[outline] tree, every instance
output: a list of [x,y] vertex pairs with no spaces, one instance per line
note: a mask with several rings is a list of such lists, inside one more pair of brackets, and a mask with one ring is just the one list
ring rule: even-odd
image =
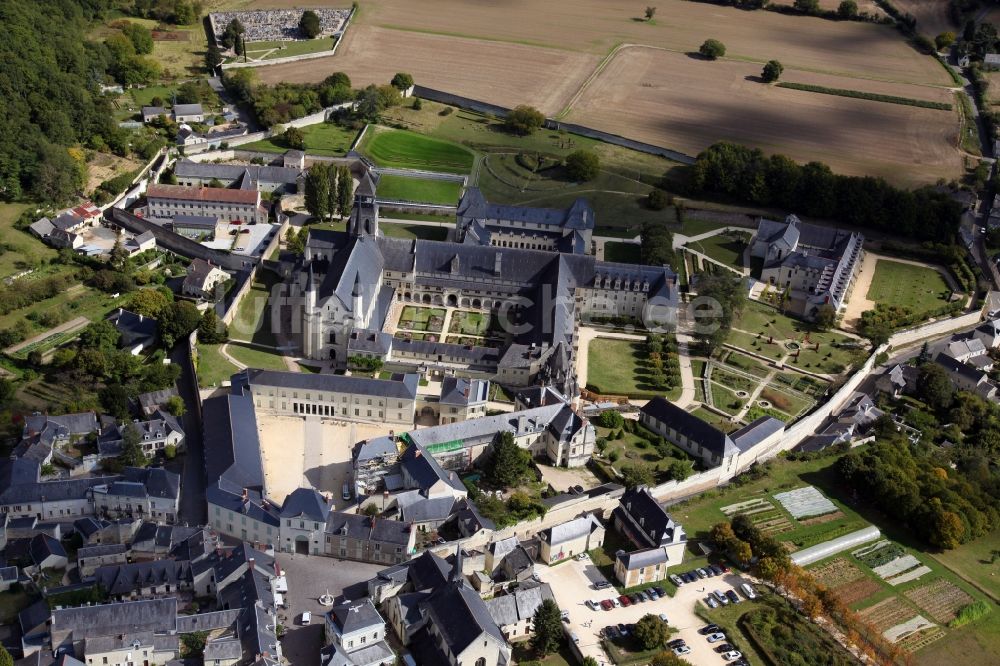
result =
[[219,344],[228,340],[228,326],[220,321],[213,307],[208,307],[203,314],[198,327],[199,331],[198,336],[199,341],[208,344]]
[[142,437],[135,425],[130,423],[122,431],[122,454],[118,457],[121,464],[126,467],[144,467],[148,462],[147,457],[143,451],[141,445]]
[[837,312],[833,305],[824,302],[817,310],[814,316],[814,322],[819,330],[824,331],[832,329],[836,322]]
[[652,6],[647,6],[644,13],[646,20],[650,21],[654,18],[657,8]]
[[201,324],[202,314],[194,304],[188,301],[173,302],[164,312],[159,321],[161,338],[166,348],[171,348],[179,340],[187,336]]
[[689,662],[682,659],[671,651],[665,650],[655,655],[650,662],[650,666],[689,666]]
[[329,180],[327,176],[327,164],[315,164],[309,169],[305,181],[305,207],[311,215],[321,220],[329,214]]
[[542,126],[544,122],[545,118],[543,114],[532,106],[526,105],[519,105],[509,112],[504,122],[505,128],[512,133],[521,136],[529,135]]
[[651,650],[666,644],[671,634],[671,630],[667,623],[662,620],[657,616],[652,614],[646,614],[636,623],[633,635],[640,645],[646,650]]
[[858,7],[855,0],[843,0],[839,5],[837,11],[838,17],[845,19],[851,19],[856,17],[858,13]]
[[937,363],[926,363],[919,370],[917,386],[919,395],[931,407],[937,409],[946,409],[951,406],[954,398],[954,388],[946,370]]
[[683,460],[677,460],[675,459],[670,462],[666,470],[667,476],[672,480],[683,481],[693,472],[691,463]]
[[210,74],[214,74],[216,70],[223,60],[222,54],[217,45],[213,42],[209,46],[205,54],[205,65]]
[[414,85],[413,77],[409,74],[400,72],[395,74],[390,83],[391,86],[402,92],[406,91]]
[[493,485],[506,488],[517,486],[528,471],[530,464],[530,453],[517,446],[511,432],[506,431],[501,434],[498,442],[495,446],[485,471],[485,477]]
[[374,517],[378,515],[379,511],[378,507],[374,504],[368,504],[363,507],[362,512],[365,515],[369,517]]
[[663,190],[657,189],[653,189],[648,193],[646,201],[647,206],[652,210],[664,210],[669,204],[669,197]]
[[300,18],[299,27],[301,31],[307,38],[312,39],[318,36],[321,31],[321,26],[319,16],[313,10],[305,10]]
[[588,150],[578,150],[569,154],[566,158],[565,163],[567,173],[572,180],[579,182],[584,182],[592,180],[600,173],[600,159],[596,153]]
[[104,351],[109,351],[117,348],[120,338],[120,333],[110,321],[106,320],[102,320],[90,324],[80,333],[79,344],[80,349],[88,349]]
[[737,538],[729,522],[721,522],[712,526],[709,533],[709,537],[714,545],[719,548],[726,548],[730,542]]
[[136,54],[144,55],[153,53],[153,40],[151,32],[148,28],[139,24],[130,22],[123,22],[120,28],[122,32],[132,43]]
[[158,289],[150,288],[146,288],[138,291],[132,296],[129,302],[128,309],[133,312],[147,317],[158,318],[166,308],[170,305],[171,301],[166,294]]
[[167,412],[176,417],[182,417],[186,412],[186,406],[182,398],[177,395],[169,397],[165,404],[165,408]]
[[620,412],[611,409],[602,411],[599,417],[599,423],[603,428],[615,429],[623,427],[624,423],[624,419]]
[[762,80],[766,83],[772,83],[778,81],[783,71],[783,66],[778,60],[769,60],[764,66],[762,72]]
[[645,465],[626,466],[622,471],[622,483],[628,488],[634,488],[640,486],[651,486],[654,482],[654,478],[653,473],[649,466]]
[[707,39],[701,46],[699,49],[699,53],[704,57],[710,60],[715,60],[725,55],[726,50],[724,44],[718,40],[714,39]]
[[0,666],[13,666],[14,662],[12,657],[5,647],[0,644]]
[[935,38],[935,44],[939,50],[944,50],[951,46],[956,41],[956,36],[954,32],[948,31],[939,34]]
[[730,556],[738,563],[745,564],[751,561],[753,554],[751,545],[746,541],[739,539],[735,539],[730,543],[729,552]]
[[811,14],[819,12],[819,0],[794,0],[793,4],[796,9],[802,12]]
[[532,647],[539,655],[544,656],[559,649],[563,634],[560,609],[553,599],[545,599],[537,609],[533,618],[534,635],[531,640]]
[[338,206],[338,194],[339,172],[336,166],[329,164],[326,169],[326,175],[328,183],[327,204],[327,209],[331,218],[336,213]]
[[353,188],[353,179],[350,171],[347,166],[338,167],[338,181],[337,194],[338,192],[337,209],[338,215],[342,218],[347,217],[350,213],[352,204]]
[[241,40],[242,35],[245,33],[245,29],[241,22],[237,18],[233,18],[226,27],[221,37],[220,41],[225,48],[231,48],[236,47]]
[[587,656],[589,657],[585,657],[582,663],[582,666],[599,666],[597,660],[593,657]]
[[300,128],[294,127],[287,127],[282,135],[285,145],[292,149],[301,150],[305,150],[305,134]]

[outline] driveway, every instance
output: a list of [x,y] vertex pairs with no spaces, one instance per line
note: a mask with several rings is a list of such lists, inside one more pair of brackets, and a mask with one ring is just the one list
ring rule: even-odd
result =
[[[549,584],[560,608],[569,611],[569,630],[576,633],[580,641],[579,645],[583,655],[594,657],[600,665],[612,663],[600,645],[600,632],[605,627],[617,623],[633,624],[646,614],[666,614],[670,625],[679,631],[671,637],[684,639],[692,651],[683,658],[697,666],[720,666],[726,663],[713,649],[718,644],[711,644],[697,631],[707,623],[695,614],[696,603],[713,590],[720,589],[724,591],[737,587],[745,580],[732,573],[681,586],[674,597],[666,597],[608,611],[593,611],[584,604],[589,599],[600,600],[618,597],[614,588],[597,591],[592,588],[592,583],[605,579],[588,558],[583,561],[574,560],[552,567],[536,564],[536,570],[541,580]],[[682,565],[676,568],[682,571],[689,570]]]
[[[356,598],[367,593],[365,582],[385,566],[341,560],[320,556],[295,555],[287,553],[276,553],[276,560],[285,574],[289,590],[284,596],[287,609],[279,610],[279,621],[286,631],[281,641],[283,654],[291,666],[319,666],[320,648],[324,645],[324,615],[330,609],[319,605],[318,597],[327,591],[336,598],[345,596]],[[312,621],[310,625],[301,625],[301,616],[304,611],[312,612]],[[364,594],[359,594],[361,587],[365,587]]]

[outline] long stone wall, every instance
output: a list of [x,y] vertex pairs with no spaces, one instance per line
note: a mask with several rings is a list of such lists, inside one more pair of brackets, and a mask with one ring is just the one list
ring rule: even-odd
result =
[[893,347],[899,347],[961,329],[975,326],[982,319],[982,312],[977,310],[958,317],[941,320],[895,333],[889,340],[889,344]]

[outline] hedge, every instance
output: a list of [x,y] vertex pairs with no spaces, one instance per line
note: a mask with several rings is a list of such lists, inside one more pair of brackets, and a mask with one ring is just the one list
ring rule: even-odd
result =
[[928,101],[874,93],[814,85],[789,82],[777,83],[777,87],[859,99],[940,110],[950,111],[952,107],[950,103]]

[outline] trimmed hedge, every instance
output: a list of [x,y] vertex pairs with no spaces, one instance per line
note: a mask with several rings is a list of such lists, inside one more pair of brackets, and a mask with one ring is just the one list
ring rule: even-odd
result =
[[950,111],[952,107],[950,103],[928,101],[874,93],[814,85],[789,82],[777,83],[777,87],[859,99],[925,108]]

